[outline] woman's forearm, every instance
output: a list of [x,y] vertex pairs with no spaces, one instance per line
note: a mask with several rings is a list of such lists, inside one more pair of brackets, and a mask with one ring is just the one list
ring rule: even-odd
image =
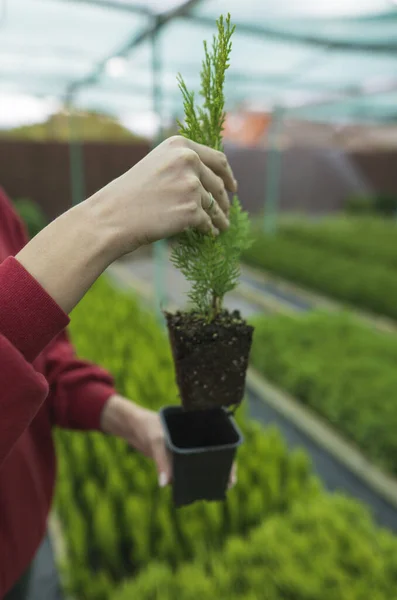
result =
[[16,258],[22,265],[41,285],[66,313],[70,313],[96,279],[116,257],[112,252],[113,245],[112,234],[108,229],[98,210],[93,206],[94,200],[87,200],[59,217],[44,229],[19,252]]
[[176,235],[192,227],[203,232],[227,229],[228,224],[229,201],[224,187],[236,192],[236,184],[226,158],[222,153],[188,140],[178,135],[163,142],[131,169],[100,190],[90,198],[58,218],[38,234],[16,257],[21,264],[42,286],[66,313],[70,312],[97,278],[115,259],[145,244]]

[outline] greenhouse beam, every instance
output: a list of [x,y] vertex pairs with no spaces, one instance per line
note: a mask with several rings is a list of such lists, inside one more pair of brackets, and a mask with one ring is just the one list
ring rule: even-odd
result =
[[280,134],[283,122],[284,109],[280,106],[276,105],[273,111],[268,133],[267,156],[265,172],[266,173],[265,186],[265,196],[264,213],[263,228],[266,233],[272,235],[276,233],[277,229],[277,219],[279,199],[279,194],[281,178],[281,168],[282,154],[280,144]]
[[150,14],[150,10],[142,5],[130,4],[123,3],[112,0],[56,0],[57,2],[83,4],[93,5],[92,6],[114,10],[122,11],[135,14],[147,15]]
[[[348,41],[338,41],[312,36],[301,35],[290,32],[285,32],[271,28],[259,25],[237,22],[236,27],[240,33],[257,36],[267,39],[271,38],[292,43],[305,44],[315,46],[327,47],[333,50],[342,50],[375,53],[394,54],[397,50],[397,42],[381,43],[374,42],[372,43],[357,43],[353,44]],[[196,14],[186,13],[178,16],[181,18],[192,21],[200,25],[213,28],[214,20],[212,17],[201,16]]]
[[[227,78],[228,83],[238,84],[236,83],[264,86],[258,92],[267,87],[272,87],[279,84],[287,86],[280,91],[288,88],[301,89],[322,93],[337,93],[337,89],[322,84],[301,82],[292,80],[289,74],[272,74],[266,75],[248,74],[236,71],[228,73]],[[134,93],[138,95],[148,95],[150,91],[149,87],[144,86],[131,81],[125,82],[121,80],[111,87],[104,88],[103,91],[110,94],[116,94],[120,95]],[[180,94],[175,91],[166,95],[169,98],[174,99],[180,98]],[[184,69],[184,73],[188,76],[193,73],[197,73],[197,66],[194,71]],[[52,75],[47,80],[52,81]],[[30,74],[26,72],[27,77]]]
[[[397,43],[362,43],[352,44],[348,41],[339,41],[323,39],[316,36],[302,36],[298,34],[284,32],[270,28],[266,28],[253,24],[237,22],[236,26],[239,32],[262,37],[269,37],[275,39],[304,44],[308,44],[326,47],[331,49],[372,52],[391,54],[395,53],[397,49]],[[138,6],[133,3],[129,4],[115,0],[59,0],[57,1],[82,2],[92,4],[100,7],[102,6],[113,10],[134,13],[147,11],[147,9]],[[187,9],[188,12],[177,14],[173,18],[182,18],[190,20],[207,27],[213,28],[214,22],[213,18],[190,13],[192,7]]]
[[84,158],[82,142],[78,135],[78,123],[75,117],[75,111],[73,105],[73,99],[70,95],[65,102],[69,112],[68,122],[69,120],[69,169],[71,190],[72,202],[72,207],[82,202],[85,198]]
[[[153,33],[151,37],[152,63],[152,96],[153,110],[159,120],[158,129],[153,141],[153,148],[162,142],[164,136],[163,127],[162,78],[162,56],[159,44],[159,36],[158,17],[154,17],[154,24]],[[164,240],[159,240],[153,245],[154,261],[154,279],[155,301],[155,308],[159,322],[163,325],[164,319],[162,309],[167,303],[166,286],[166,271],[167,245]]]
[[290,106],[286,105],[284,107],[288,115],[288,116],[293,115],[301,110],[334,104],[359,97],[370,97],[395,92],[397,91],[397,79],[384,83],[369,83],[358,86],[352,86],[342,89],[338,92],[330,94],[299,104]]
[[167,23],[189,11],[202,0],[186,0],[183,4],[165,13],[158,15],[154,22],[134,36],[126,43],[116,50],[99,61],[90,74],[69,84],[67,92],[69,94],[74,93],[81,88],[96,82],[104,69],[108,60],[116,56],[126,56],[135,48],[140,46],[143,42],[152,37],[155,33],[160,31]]

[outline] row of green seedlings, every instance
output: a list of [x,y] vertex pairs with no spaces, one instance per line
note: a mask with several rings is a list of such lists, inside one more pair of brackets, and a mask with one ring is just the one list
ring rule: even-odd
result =
[[280,226],[280,234],[288,239],[298,241],[310,247],[327,249],[338,255],[353,258],[357,261],[369,264],[376,263],[396,268],[397,264],[396,225],[394,220],[387,220],[372,218],[327,218],[318,222],[312,223],[306,219],[289,220]]
[[355,257],[335,253],[332,249],[312,244],[307,244],[283,234],[272,236],[267,235],[260,230],[256,230],[253,245],[244,251],[243,259],[247,264],[274,274],[350,305],[359,307],[364,310],[397,319],[397,280],[395,267],[379,262],[358,261]]
[[273,515],[251,531],[247,538],[239,537],[230,538],[221,552],[211,552],[190,563],[185,564],[175,571],[168,565],[161,563],[152,564],[136,578],[124,583],[120,590],[109,596],[112,600],[129,600],[134,597],[143,600],[211,600],[215,598],[233,600],[288,600],[363,600],[369,598],[379,600],[389,600],[394,597],[397,583],[397,539],[390,534],[375,527],[367,512],[355,502],[339,496],[330,497],[321,492],[313,494],[306,502],[297,502],[285,513]]
[[326,418],[332,425],[358,445],[367,456],[385,470],[397,474],[397,360],[397,336],[372,330],[347,314],[329,314],[315,313],[309,315],[293,317],[286,316],[262,317],[255,320],[256,332],[251,357],[253,366],[269,379]]
[[170,490],[159,490],[153,465],[119,441],[96,434],[85,435],[78,433],[58,432],[57,443],[60,458],[56,505],[66,542],[67,558],[64,572],[68,587],[76,596],[89,600],[101,600],[93,583],[97,572],[102,572],[112,585],[134,574],[156,558],[174,568],[182,562],[193,559],[205,549],[220,548],[231,534],[243,534],[275,512],[285,511],[296,499],[313,494],[319,485],[311,474],[307,457],[301,452],[290,454],[277,431],[264,432],[258,425],[241,423],[247,439],[239,454],[239,485],[229,492],[227,503],[198,503],[177,511],[173,505]]

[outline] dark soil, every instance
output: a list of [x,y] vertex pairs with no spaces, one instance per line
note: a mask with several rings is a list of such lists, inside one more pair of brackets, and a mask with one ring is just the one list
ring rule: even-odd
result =
[[245,380],[254,329],[244,321],[238,311],[231,313],[224,311],[209,324],[195,313],[166,313],[171,345],[175,364],[177,382],[183,406],[187,410],[199,410],[223,406],[239,405],[244,397]]

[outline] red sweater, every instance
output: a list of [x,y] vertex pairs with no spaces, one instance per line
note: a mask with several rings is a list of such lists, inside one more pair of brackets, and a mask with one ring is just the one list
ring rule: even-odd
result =
[[51,430],[53,426],[76,429],[99,429],[101,409],[114,390],[111,377],[99,368],[77,359],[64,330],[69,321],[68,317],[38,283],[13,257],[27,241],[23,226],[0,188],[0,585],[0,599],[28,566],[44,535],[54,487],[56,463]]

